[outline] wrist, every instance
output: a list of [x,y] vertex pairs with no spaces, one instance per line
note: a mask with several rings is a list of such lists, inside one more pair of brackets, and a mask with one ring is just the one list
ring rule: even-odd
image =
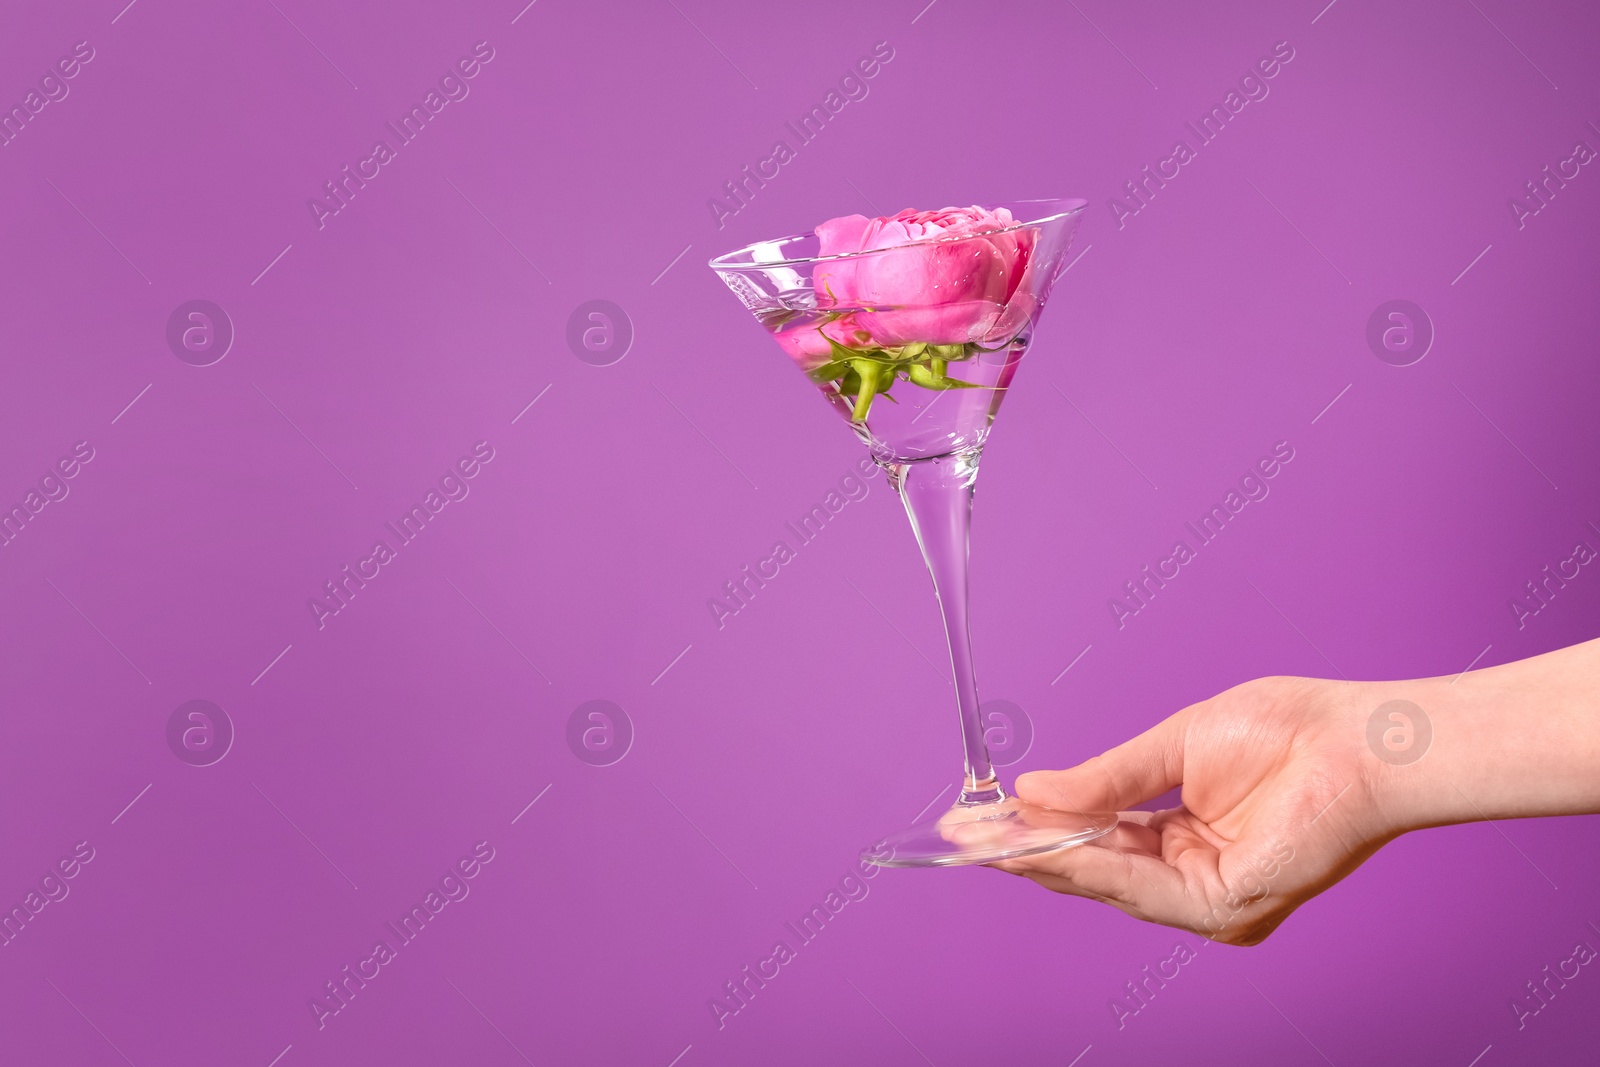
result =
[[1426,826],[1461,821],[1455,809],[1447,807],[1450,780],[1459,776],[1453,746],[1439,744],[1439,720],[1453,721],[1448,705],[1454,694],[1436,689],[1433,679],[1382,682],[1326,681],[1340,731],[1354,751],[1353,763],[1362,772],[1353,785],[1364,791],[1370,812],[1366,834],[1372,840],[1386,840]]
[[[1600,641],[1459,676],[1384,683],[1360,683],[1360,699],[1366,703],[1364,729],[1372,759],[1374,790],[1398,833],[1423,827],[1475,821],[1600,811]],[[1384,743],[1384,731],[1398,750]]]
[[1446,679],[1427,679],[1361,684],[1364,705],[1359,725],[1369,761],[1373,790],[1394,835],[1426,827],[1472,821],[1484,817],[1472,811],[1471,798],[1483,776],[1476,763],[1480,711],[1463,700]]

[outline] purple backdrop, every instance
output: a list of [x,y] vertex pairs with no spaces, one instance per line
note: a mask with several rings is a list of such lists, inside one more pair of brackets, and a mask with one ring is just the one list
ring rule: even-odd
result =
[[[840,214],[1037,196],[1089,197],[1078,249],[988,453],[974,533],[975,638],[986,696],[1011,702],[1008,772],[1075,763],[1214,691],[1263,673],[1410,677],[1511,660],[1595,635],[1600,581],[1586,569],[1535,615],[1510,607],[1529,581],[1600,537],[1595,292],[1600,96],[1592,8],[1486,0],[983,5],[967,0],[750,6],[711,0],[435,4],[74,0],[12,11],[0,40],[0,263],[5,741],[0,760],[0,979],[6,1062],[107,1065],[923,1063],[1479,1063],[1589,1063],[1600,979],[1585,971],[1519,1030],[1511,999],[1600,931],[1595,819],[1464,826],[1400,839],[1254,950],[1207,946],[1121,1027],[1111,1002],[1188,937],[982,869],[850,876],[859,846],[933,802],[959,760],[934,603],[899,507],[879,477],[719,630],[707,603],[853,469],[861,450],[703,265],[710,255]],[[1295,458],[1155,599],[1119,619],[1111,600],[1281,441]],[[843,883],[842,910],[808,943],[785,928]],[[795,956],[739,1002],[727,994],[782,938]],[[805,142],[790,125],[817,106],[829,120]]]

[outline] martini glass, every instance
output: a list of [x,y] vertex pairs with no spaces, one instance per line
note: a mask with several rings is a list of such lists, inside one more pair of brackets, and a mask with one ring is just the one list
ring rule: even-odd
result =
[[[988,756],[969,635],[968,563],[971,502],[982,449],[1065,258],[1086,200],[1056,200],[990,205],[997,221],[988,230],[844,255],[822,256],[816,233],[760,242],[711,260],[713,269],[845,419],[882,468],[904,504],[941,608],[950,655],[965,762],[960,793],[950,809],[888,835],[861,853],[863,859],[883,867],[922,867],[973,864],[1071,847],[1104,835],[1117,824],[1113,814],[1044,808],[1007,795]],[[889,279],[899,299],[840,301],[835,293],[871,290],[862,278]],[[906,291],[905,278],[933,278],[916,291]],[[938,270],[917,272],[922,263],[937,263]]]

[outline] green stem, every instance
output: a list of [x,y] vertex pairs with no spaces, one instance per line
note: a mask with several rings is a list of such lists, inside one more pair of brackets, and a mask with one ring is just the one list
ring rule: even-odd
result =
[[860,385],[852,415],[853,421],[864,421],[867,416],[878,388],[879,376],[879,367],[874,361],[865,359],[851,359],[851,366],[856,372]]

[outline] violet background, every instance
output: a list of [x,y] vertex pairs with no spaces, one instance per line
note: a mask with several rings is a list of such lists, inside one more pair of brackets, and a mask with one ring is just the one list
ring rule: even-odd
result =
[[[1581,939],[1600,946],[1599,824],[1591,818],[1452,827],[1398,840],[1252,950],[1209,946],[1119,1032],[1108,1002],[1186,936],[984,870],[884,872],[720,1031],[707,1004],[849,870],[859,847],[932,801],[959,759],[936,613],[902,513],[880,478],[719,632],[706,605],[858,460],[860,449],[703,265],[711,255],[842,213],[1062,194],[1091,199],[1079,246],[988,451],[974,530],[974,629],[984,693],[1024,707],[1037,736],[1017,769],[1071,765],[1220,689],[1263,673],[1412,677],[1512,660],[1595,636],[1600,580],[1587,570],[1520,631],[1508,600],[1581,540],[1600,545],[1595,282],[1600,180],[1590,165],[1519,231],[1506,201],[1581,140],[1600,147],[1595,10],[1580,4],[1301,2],[741,5],[714,1],[432,3],[78,1],[10,7],[0,39],[0,101],[10,106],[80,39],[96,58],[1,152],[0,502],[9,508],[79,439],[97,456],[0,556],[5,739],[0,751],[0,905],[10,909],[80,839],[97,855],[0,955],[1,1059],[44,1064],[960,1063],[981,1057],[1064,1064],[1589,1063],[1600,980],[1587,969],[1519,1033],[1509,1001]],[[1296,459],[1149,607],[1119,631],[1106,603],[1281,439]],[[479,840],[497,850],[470,888],[320,1030],[308,1003]],[[321,231],[305,203],[480,40],[496,58]],[[1107,202],[1282,40],[1296,57],[1194,162],[1119,230]],[[306,604],[481,439],[497,457],[320,632]],[[720,230],[706,204],[881,40],[895,50],[870,87]],[[1438,335],[1420,363],[1386,366],[1365,344],[1367,316],[1394,297],[1420,304]],[[191,367],[167,349],[168,315],[194,297],[224,307],[238,335],[220,363]],[[220,763],[187,766],[166,745],[168,715],[196,697],[224,707],[238,735]],[[567,348],[568,315],[592,298],[625,308],[637,337],[620,363],[593,367]],[[593,698],[620,704],[637,735],[619,763],[588,766],[566,744],[568,716]]]

